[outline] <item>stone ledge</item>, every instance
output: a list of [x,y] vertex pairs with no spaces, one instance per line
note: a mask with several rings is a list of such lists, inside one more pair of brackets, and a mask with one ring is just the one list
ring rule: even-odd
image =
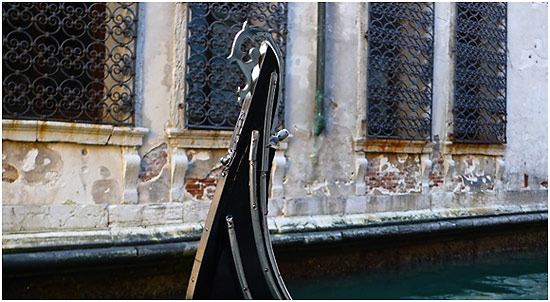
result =
[[275,246],[291,246],[308,245],[322,243],[326,244],[347,241],[357,242],[357,240],[372,238],[378,238],[399,235],[410,235],[428,233],[433,233],[451,231],[470,231],[473,229],[478,229],[494,227],[511,226],[532,223],[547,223],[549,215],[545,212],[527,212],[525,213],[508,213],[499,215],[477,216],[469,216],[443,219],[441,218],[429,221],[416,220],[412,221],[388,222],[390,223],[364,225],[356,228],[350,227],[342,229],[324,229],[311,230],[300,232],[292,232],[276,234],[272,234],[272,241]]
[[[482,219],[481,223],[492,223],[489,217],[501,217],[499,221],[504,222],[506,217],[513,215],[547,215],[548,208],[546,204],[534,204],[532,205],[502,205],[479,208],[467,208],[459,210],[445,209],[429,209],[410,211],[370,213],[339,215],[282,216],[274,217],[268,217],[268,226],[271,232],[275,234],[318,232],[385,226],[391,228],[396,225],[413,224],[438,221],[442,223],[452,223],[457,219]],[[32,251],[48,251],[66,249],[91,248],[104,248],[109,247],[191,241],[199,240],[203,226],[203,222],[198,222],[146,227],[112,227],[99,230],[85,230],[77,231],[73,230],[49,232],[32,232],[13,234],[2,234],[2,247],[4,253],[16,253]]]
[[476,155],[499,156],[504,156],[506,149],[506,145],[502,144],[485,144],[461,143],[457,143],[446,141],[442,143],[444,147],[443,153],[448,153],[454,155]]
[[[354,215],[375,215],[371,217],[384,217],[385,213],[412,213],[419,211],[449,216],[467,214],[484,214],[513,209],[520,211],[535,208],[547,208],[547,190],[526,190],[524,191],[474,192],[456,193],[449,192],[429,194],[371,195],[340,197],[312,197],[277,199],[270,199],[268,217],[276,221],[301,217],[354,217]],[[110,228],[145,227],[179,225],[185,223],[201,223],[205,220],[211,203],[208,199],[203,201],[192,201],[160,203],[108,205],[90,204],[56,205],[45,205],[39,206],[21,205],[3,206],[3,216],[2,229],[4,234],[14,234],[28,232],[36,232],[86,230],[105,230]]]
[[106,247],[173,242],[190,241],[199,241],[203,226],[199,223],[187,223],[172,226],[140,227],[115,227],[105,230],[83,231],[66,231],[34,233],[14,234],[3,234],[2,239],[2,247],[3,253],[21,252],[30,251],[47,251],[88,247]]
[[166,128],[166,136],[172,141],[176,143],[177,147],[182,148],[194,148],[217,149],[225,149],[229,148],[233,133],[233,131],[225,130],[196,130],[173,128]]
[[547,190],[522,190],[520,191],[467,192],[456,193],[452,192],[445,192],[425,194],[394,194],[339,197],[330,197],[324,196],[275,199],[269,202],[274,204],[269,209],[275,210],[269,216],[284,216],[288,217],[295,216],[341,214],[350,214],[392,212],[415,210],[426,210],[474,208],[481,212],[483,208],[488,208],[495,206],[547,204]]
[[417,140],[388,139],[377,139],[371,138],[359,137],[354,139],[354,151],[361,151],[369,153],[392,153],[425,154],[432,152],[433,142]]
[[7,140],[33,142],[64,142],[84,144],[99,145],[134,146],[138,146],[142,145],[143,137],[150,131],[146,128],[138,127],[123,127],[108,125],[78,123],[46,121],[25,120],[2,120],[2,139]]
[[4,237],[6,233],[23,232],[39,232],[63,229],[64,230],[95,229],[105,229],[108,225],[108,209],[107,205],[97,204],[91,204],[87,205],[79,204],[71,205],[58,205],[36,206],[2,206],[2,232]]
[[[190,149],[228,149],[233,135],[233,130],[207,130],[209,129],[198,130],[174,128],[167,128],[165,131],[167,137],[171,140],[173,144],[179,148]],[[286,150],[288,144],[287,142],[282,142],[276,149]]]
[[181,224],[183,220],[183,214],[184,208],[182,203],[172,203],[167,203],[135,204],[109,205],[108,209],[109,213],[109,227],[145,227],[157,225]]
[[491,217],[513,215],[518,215],[547,212],[548,208],[546,204],[535,204],[530,206],[500,205],[481,207],[476,207],[460,209],[429,209],[408,211],[390,212],[368,213],[340,215],[320,215],[298,216],[284,217],[286,216],[272,217],[268,218],[269,226],[271,232],[277,234],[301,232],[309,232],[326,231],[338,229],[350,229],[371,226],[378,226],[392,224],[399,224],[416,223],[430,221],[448,220],[478,217]]
[[[89,244],[75,244],[70,241],[70,236],[62,236],[69,245],[62,245],[61,239],[55,251],[52,246],[42,246],[40,250],[34,246],[25,250],[24,248],[14,249],[3,248],[3,268],[7,271],[13,272],[32,271],[38,269],[68,267],[72,267],[84,264],[88,265],[92,263],[105,265],[122,261],[132,261],[142,259],[163,259],[177,257],[193,257],[198,247],[199,233],[190,235],[188,230],[180,229],[175,232],[181,232],[188,235],[175,238],[176,233],[164,238],[159,238],[157,234],[163,234],[167,232],[147,233],[140,229],[137,234],[148,236],[151,240],[130,240],[124,241],[119,234],[113,238],[117,240],[107,245],[98,245],[96,241]],[[531,212],[510,212],[488,215],[475,215],[448,218],[442,217],[429,220],[424,219],[404,220],[390,220],[383,222],[362,223],[354,227],[351,225],[336,227],[301,230],[295,227],[292,232],[272,234],[272,241],[274,246],[292,246],[309,245],[321,243],[328,244],[347,241],[352,242],[363,239],[381,238],[404,234],[411,235],[429,233],[444,233],[450,231],[466,231],[470,232],[474,229],[480,229],[505,226],[514,227],[519,225],[548,223],[548,211],[533,211]],[[19,234],[19,238],[3,238],[3,246],[6,240],[19,241],[28,239]],[[190,227],[197,233],[202,226],[195,225]],[[129,232],[123,232],[132,238],[136,238],[136,234]],[[96,234],[87,233],[92,239]],[[55,238],[51,232],[48,237]],[[102,236],[108,235],[103,231]]]

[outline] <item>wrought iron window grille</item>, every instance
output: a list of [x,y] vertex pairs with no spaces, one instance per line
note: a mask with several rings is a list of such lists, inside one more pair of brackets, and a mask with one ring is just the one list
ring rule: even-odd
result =
[[433,80],[433,55],[434,7],[433,3],[400,3],[387,2],[383,3],[369,3],[369,25],[366,37],[368,42],[367,118],[367,137],[415,140],[430,140],[431,134],[432,84]]
[[[236,64],[229,64],[227,59],[234,36],[242,28],[242,24],[248,20],[249,27],[257,27],[270,32],[279,45],[284,56],[285,50],[285,45],[287,17],[287,3],[246,2],[204,3],[188,3],[188,22],[187,41],[188,53],[186,67],[185,125],[188,129],[204,129],[233,130],[240,111],[240,106],[237,101],[237,89],[244,86],[245,80],[244,76]],[[259,36],[254,41],[250,40],[245,46],[246,50],[261,43],[263,37]],[[278,114],[282,122],[283,111],[281,105]]]
[[135,90],[134,86],[137,30],[137,3],[96,3],[52,2],[48,3],[2,3],[3,21],[2,35],[3,39],[3,119],[25,119],[124,125],[130,126],[134,124],[134,108]]
[[507,63],[506,54],[507,32],[507,3],[484,3],[472,2],[470,3],[457,3],[456,30],[455,98],[453,113],[454,113],[454,129],[453,140],[457,142],[478,143],[506,143],[506,71]]

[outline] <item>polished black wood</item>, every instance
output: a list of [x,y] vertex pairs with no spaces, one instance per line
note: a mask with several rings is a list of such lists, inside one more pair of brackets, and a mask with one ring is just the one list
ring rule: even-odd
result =
[[224,167],[219,177],[216,191],[205,224],[190,279],[186,299],[291,299],[277,268],[270,241],[266,217],[271,166],[275,152],[271,137],[276,137],[278,121],[276,115],[278,108],[282,103],[281,84],[283,80],[282,57],[276,45],[268,33],[263,35],[266,40],[259,47],[243,53],[241,45],[248,38],[263,34],[249,28],[245,25],[235,38],[231,58],[240,65],[247,78],[247,85],[240,92],[242,107],[227,156],[221,159]]

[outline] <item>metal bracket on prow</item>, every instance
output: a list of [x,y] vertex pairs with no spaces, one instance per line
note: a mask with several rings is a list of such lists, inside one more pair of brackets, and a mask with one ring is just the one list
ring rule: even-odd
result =
[[248,300],[252,300],[252,296],[246,280],[241,257],[235,229],[234,226],[233,219],[232,215],[227,215],[226,220],[229,238],[230,245],[233,259],[239,281],[244,298]]
[[251,138],[249,158],[249,176],[250,182],[249,186],[250,202],[251,219],[255,244],[257,253],[261,268],[265,278],[269,290],[273,296],[278,299],[283,299],[283,295],[279,289],[273,275],[270,263],[268,259],[267,252],[265,247],[262,229],[268,227],[262,224],[263,216],[261,216],[262,210],[265,206],[258,198],[258,181],[257,177],[258,173],[257,158],[257,154],[260,134],[258,130],[253,130]]
[[275,134],[270,136],[269,145],[271,147],[278,147],[282,141],[283,141],[290,136],[290,132],[286,129],[281,129]]

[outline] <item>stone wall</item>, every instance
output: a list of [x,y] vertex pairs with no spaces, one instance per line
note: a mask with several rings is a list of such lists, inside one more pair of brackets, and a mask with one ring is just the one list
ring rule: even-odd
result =
[[[548,149],[547,4],[510,3],[508,10],[508,104],[507,145],[452,144],[453,65],[452,36],[454,17],[453,3],[436,3],[432,142],[419,142],[366,139],[366,92],[367,44],[364,37],[368,16],[367,3],[327,3],[327,42],[325,70],[325,102],[326,129],[318,136],[313,135],[316,62],[316,3],[289,3],[285,93],[285,122],[292,135],[276,152],[273,168],[270,209],[270,228],[275,232],[343,226],[356,226],[368,221],[391,220],[407,220],[542,210],[547,209]],[[225,155],[231,136],[231,131],[183,129],[182,105],[185,93],[186,23],[186,5],[181,3],[139,3],[140,26],[138,34],[137,128],[98,127],[53,123],[24,123],[3,121],[2,166],[2,233],[13,236],[3,240],[3,246],[22,240],[15,235],[24,234],[30,238],[41,232],[59,232],[54,237],[70,231],[110,232],[109,239],[143,228],[148,229],[172,226],[180,230],[165,238],[197,230],[206,217],[221,166],[219,159]],[[156,238],[155,232],[142,234],[148,238]]]

